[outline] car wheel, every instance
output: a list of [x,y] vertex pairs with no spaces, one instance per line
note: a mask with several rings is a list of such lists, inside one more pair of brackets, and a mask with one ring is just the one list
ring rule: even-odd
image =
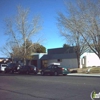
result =
[[26,73],[26,74],[30,74],[28,70]]
[[6,69],[4,72],[7,73]]
[[11,74],[15,73],[13,72],[15,71],[11,70]]
[[54,72],[54,75],[57,76],[58,76],[58,72]]
[[21,74],[21,71],[18,71],[18,74]]
[[44,74],[43,70],[41,73],[42,77]]

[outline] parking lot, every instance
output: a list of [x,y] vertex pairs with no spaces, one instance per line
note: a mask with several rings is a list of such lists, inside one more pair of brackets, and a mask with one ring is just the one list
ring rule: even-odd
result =
[[9,74],[4,74],[0,73],[0,100],[91,100],[90,95],[90,94],[94,89],[97,93],[100,92],[100,82],[99,78],[95,77],[83,77],[65,76],[48,76],[32,75],[34,74],[29,75]]

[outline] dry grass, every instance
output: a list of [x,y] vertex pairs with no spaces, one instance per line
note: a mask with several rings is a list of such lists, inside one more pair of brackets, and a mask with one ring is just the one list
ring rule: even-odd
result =
[[100,67],[90,67],[86,68],[81,68],[71,69],[73,70],[77,70],[77,73],[100,73]]
[[93,67],[90,71],[90,73],[100,73],[100,67]]

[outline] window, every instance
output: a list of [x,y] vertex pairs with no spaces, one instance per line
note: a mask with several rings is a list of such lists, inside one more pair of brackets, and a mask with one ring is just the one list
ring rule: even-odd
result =
[[55,70],[57,67],[57,66],[53,66]]
[[81,60],[82,65],[84,65],[86,61],[86,57],[84,56]]
[[48,66],[49,70],[52,66]]

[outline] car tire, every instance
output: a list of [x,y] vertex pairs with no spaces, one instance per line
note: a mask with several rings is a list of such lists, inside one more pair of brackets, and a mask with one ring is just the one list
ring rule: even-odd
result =
[[57,76],[58,76],[58,72],[54,72],[54,75]]
[[15,73],[13,72],[15,71],[11,70],[11,74]]
[[42,70],[41,75],[44,76],[44,72]]
[[26,74],[30,74],[28,70],[26,73]]
[[7,73],[6,69],[4,72]]
[[21,71],[18,71],[18,74],[21,74]]
[[34,75],[37,75],[37,72],[34,72]]

